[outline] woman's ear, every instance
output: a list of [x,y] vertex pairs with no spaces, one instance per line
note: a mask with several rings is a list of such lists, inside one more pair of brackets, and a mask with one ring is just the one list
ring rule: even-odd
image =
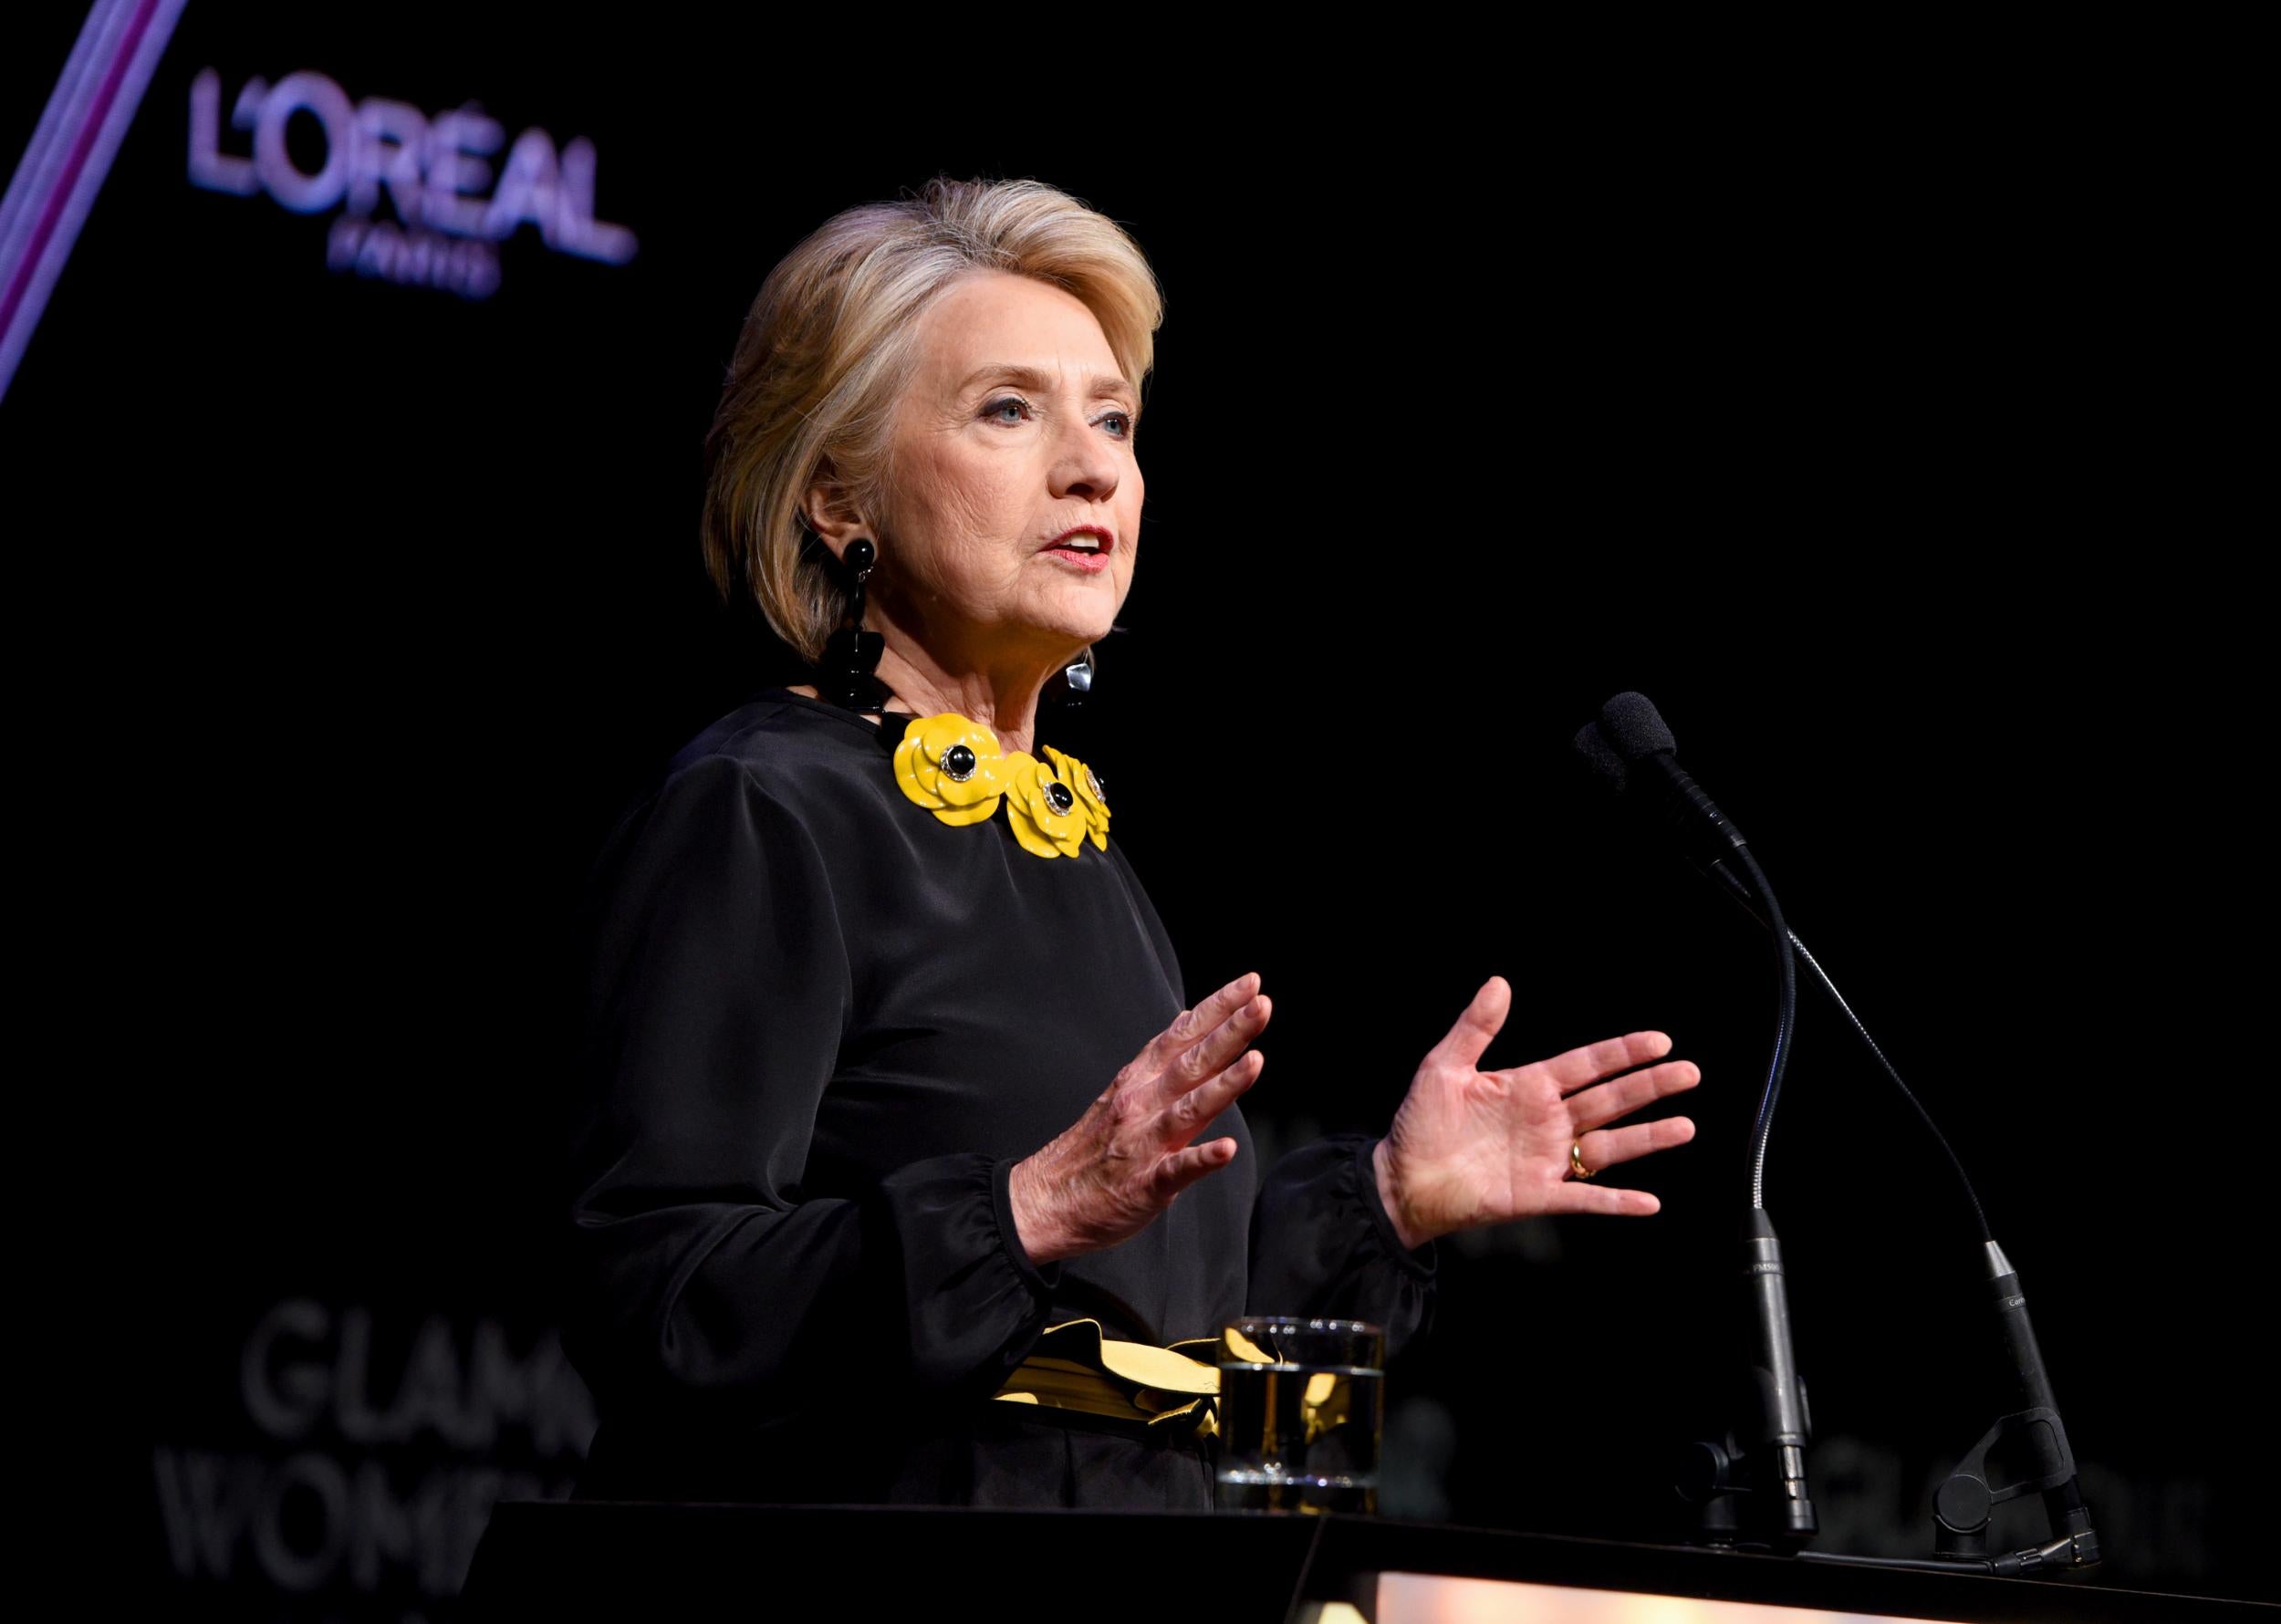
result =
[[872,535],[872,530],[848,502],[845,488],[832,477],[828,464],[805,490],[802,506],[805,523],[837,558],[844,557],[846,546],[859,536]]

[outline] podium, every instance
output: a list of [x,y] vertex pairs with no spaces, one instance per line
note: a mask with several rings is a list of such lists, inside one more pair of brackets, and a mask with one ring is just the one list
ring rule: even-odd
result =
[[2192,1624],[2221,1619],[2281,1624],[2281,1607],[2117,1589],[2091,1581],[2044,1581],[1844,1567],[1778,1556],[1454,1527],[1358,1516],[586,1502],[501,1502],[476,1551],[463,1594],[463,1618],[485,1620],[791,1619],[1048,1619],[1091,1624],[1111,1619],[1403,1624],[1514,1620],[1555,1624],[1856,1624],[1890,1619],[1972,1624]]

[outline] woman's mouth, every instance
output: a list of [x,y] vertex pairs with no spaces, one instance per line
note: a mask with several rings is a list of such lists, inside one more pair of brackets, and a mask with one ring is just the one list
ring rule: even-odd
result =
[[1043,550],[1046,554],[1055,557],[1068,567],[1087,574],[1098,573],[1109,567],[1108,551],[1098,547],[1098,538],[1088,536],[1072,537],[1071,542],[1057,544]]
[[1086,573],[1097,573],[1108,567],[1108,556],[1114,547],[1113,537],[1098,527],[1089,526],[1072,528],[1041,550],[1058,558],[1068,566]]

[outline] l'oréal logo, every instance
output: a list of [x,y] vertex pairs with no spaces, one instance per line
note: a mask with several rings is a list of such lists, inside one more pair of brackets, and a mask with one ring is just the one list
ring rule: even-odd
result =
[[[312,70],[292,73],[273,86],[258,77],[246,80],[232,105],[228,126],[250,138],[250,151],[224,151],[221,75],[207,68],[192,83],[188,173],[193,184],[247,197],[264,192],[283,207],[305,214],[342,208],[328,236],[328,263],[334,270],[441,286],[475,299],[495,291],[501,278],[496,246],[527,222],[553,251],[612,264],[630,261],[639,245],[629,228],[594,218],[596,148],[581,136],[557,148],[547,130],[531,126],[508,144],[505,129],[474,103],[432,115],[407,102],[375,97],[354,102],[332,78]],[[302,140],[300,161],[288,145],[288,128],[297,113],[313,121],[322,148]],[[395,220],[377,214],[384,198]],[[505,150],[495,172],[489,160]]]

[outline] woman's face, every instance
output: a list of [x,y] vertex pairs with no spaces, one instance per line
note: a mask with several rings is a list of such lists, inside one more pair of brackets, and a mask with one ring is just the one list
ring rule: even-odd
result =
[[[1073,294],[1010,272],[982,271],[956,283],[922,318],[920,364],[899,404],[887,512],[878,516],[880,566],[872,579],[876,603],[939,661],[970,669],[1002,667],[1010,660],[1057,665],[1108,633],[1131,584],[1144,487],[1132,444],[1139,399],[1120,372],[1097,318]],[[1097,526],[1099,551],[1088,555],[1056,542],[1075,526]]]

